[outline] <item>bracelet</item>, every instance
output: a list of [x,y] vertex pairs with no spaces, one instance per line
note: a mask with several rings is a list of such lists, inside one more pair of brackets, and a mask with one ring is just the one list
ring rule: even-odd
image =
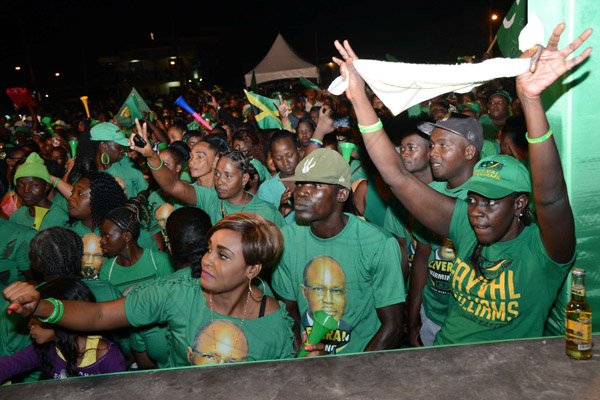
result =
[[553,132],[550,128],[547,133],[540,137],[536,138],[530,138],[528,132],[526,132],[525,136],[528,143],[533,144],[541,143],[547,140],[553,135]]
[[63,303],[59,300],[52,298],[47,298],[46,300],[51,303],[54,307],[54,309],[50,316],[46,318],[38,318],[40,322],[50,324],[54,324],[60,321],[64,313],[64,307]]
[[315,138],[311,138],[309,141],[319,147],[323,147],[323,142],[320,140]]
[[162,159],[163,158],[158,158],[160,159],[160,163],[158,167],[152,167],[147,161],[146,163],[150,169],[155,171],[159,170],[163,167],[164,163]]
[[383,128],[383,125],[379,117],[377,122],[371,125],[365,126],[358,124],[359,130],[361,134],[365,134],[375,132]]

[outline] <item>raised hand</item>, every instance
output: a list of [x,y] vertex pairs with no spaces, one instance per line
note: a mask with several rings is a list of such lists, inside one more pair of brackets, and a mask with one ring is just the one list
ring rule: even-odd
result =
[[315,129],[315,133],[319,132],[318,133],[318,138],[322,138],[326,134],[333,132],[335,129],[334,125],[334,121],[332,117],[333,111],[327,106],[325,105],[320,108],[319,112],[320,112],[318,121],[317,125]]
[[146,158],[156,154],[150,145],[150,141],[148,137],[147,130],[147,123],[140,124],[140,122],[136,117],[135,121],[137,130],[137,135],[141,136],[146,142],[146,145],[142,148],[135,145],[134,138],[135,133],[131,135],[129,139],[130,149],[135,150]]
[[591,47],[586,48],[581,54],[568,60],[566,59],[585,42],[593,32],[591,28],[586,29],[582,34],[566,47],[561,50],[558,49],[558,45],[561,35],[565,28],[565,24],[561,23],[554,30],[545,49],[533,49],[527,52],[523,53],[522,57],[532,57],[532,63],[529,71],[517,77],[517,90],[520,95],[531,98],[538,97],[541,93],[561,76],[586,59],[592,51]]
[[348,81],[348,87],[346,90],[346,96],[350,101],[354,100],[357,96],[366,95],[365,90],[365,83],[354,67],[353,62],[359,59],[357,55],[355,54],[348,41],[344,39],[343,44],[336,40],[334,44],[342,59],[333,56],[332,59],[340,68],[340,73],[343,79]]
[[4,289],[3,292],[4,297],[10,302],[7,312],[10,314],[14,313],[26,317],[32,315],[36,310],[40,300],[40,294],[33,285],[25,282],[15,282]]
[[279,114],[282,119],[288,118],[289,114],[292,112],[289,105],[286,100],[285,102],[280,94],[279,97],[279,102],[275,101],[273,101],[274,105],[277,107]]

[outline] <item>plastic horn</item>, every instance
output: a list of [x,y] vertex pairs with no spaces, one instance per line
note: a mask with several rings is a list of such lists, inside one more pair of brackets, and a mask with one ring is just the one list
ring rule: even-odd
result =
[[356,147],[354,143],[348,142],[340,142],[339,145],[343,158],[348,162],[350,162],[352,152],[355,148]]
[[191,115],[199,122],[209,130],[212,130],[212,128],[208,122],[204,119],[184,100],[182,96],[179,96],[175,102],[174,104],[180,107],[190,114]]
[[51,118],[47,116],[43,118],[42,117],[41,122],[54,137],[54,131],[51,124]]
[[[306,344],[315,344],[319,343],[328,332],[332,330],[337,329],[339,323],[330,315],[320,310],[318,310],[313,313],[313,324],[312,329],[307,339]],[[303,348],[298,354],[296,358],[302,358],[310,352]]]
[[88,105],[88,96],[81,96],[80,99],[82,102],[84,106],[86,113],[88,119],[90,119],[90,113]]
[[68,143],[70,147],[72,157],[70,158],[75,158],[76,156],[76,152],[78,144],[78,140],[72,139],[73,140],[69,140]]

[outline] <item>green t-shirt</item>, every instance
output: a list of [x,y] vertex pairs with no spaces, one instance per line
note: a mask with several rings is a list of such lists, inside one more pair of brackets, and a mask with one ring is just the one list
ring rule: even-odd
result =
[[[52,227],[63,227],[67,224],[69,217],[67,213],[59,206],[52,204],[43,218],[39,231]],[[25,206],[21,206],[9,217],[9,221],[31,228],[34,227],[35,218],[29,214],[29,207]]]
[[215,188],[207,188],[193,183],[196,194],[196,206],[206,212],[209,216],[213,225],[220,221],[224,216],[238,212],[249,212],[258,214],[271,221],[280,227],[286,224],[280,212],[272,205],[251,194],[251,201],[244,205],[234,205],[225,200],[221,200],[218,196]]
[[412,268],[412,264],[417,244],[414,236],[427,237],[427,229],[414,218],[398,200],[393,200],[386,211],[383,228],[387,230],[396,236],[405,240],[406,244],[407,257],[409,270]]
[[[140,235],[138,239],[138,245],[143,248],[147,249],[158,250],[158,245],[154,240],[151,233],[145,229],[140,229]],[[66,225],[66,227],[72,230],[76,233],[81,237],[89,233],[94,233],[99,236],[101,236],[100,228],[96,228],[93,232],[80,220],[76,220],[71,223]]]
[[371,178],[368,178],[367,192],[366,196],[364,217],[370,222],[380,227],[383,227],[384,223],[387,206],[377,191],[377,188],[375,180]]
[[12,283],[18,280],[25,280],[22,272],[30,269],[29,252],[29,243],[35,237],[38,232],[28,227],[20,225],[16,223],[0,219],[0,290]]
[[144,178],[142,172],[135,168],[131,160],[127,157],[123,157],[119,162],[111,164],[111,166],[104,172],[106,172],[115,177],[121,178],[125,183],[127,190],[127,197],[133,197],[148,187],[147,181]]
[[[290,358],[294,356],[293,345],[292,321],[285,310],[285,306],[280,302],[280,309],[264,317],[240,319],[216,313],[212,313],[206,302],[198,278],[192,278],[188,273],[175,273],[169,277],[163,278],[153,283],[141,286],[131,291],[125,301],[125,313],[130,324],[137,327],[157,323],[166,323],[168,327],[169,367],[191,365],[189,356],[198,357],[203,352],[206,359],[212,359],[215,364],[218,358],[225,358],[227,362],[268,360]],[[238,352],[238,356],[229,358],[222,354],[217,354],[215,341],[223,331],[236,337],[236,349],[247,350]]]
[[[285,185],[281,182],[279,173],[270,179],[269,179],[261,184],[259,188],[256,196],[260,199],[264,201],[273,205],[277,209],[279,208],[281,197],[285,191]],[[284,219],[287,224],[295,222],[295,211],[292,210]]]
[[449,236],[455,244],[457,256],[451,275],[452,296],[449,305],[447,317],[433,344],[449,344],[536,337],[542,336],[548,313],[567,274],[571,263],[560,264],[551,260],[544,248],[538,226],[534,224],[527,227],[513,240],[494,243],[483,248],[483,273],[488,280],[478,275],[469,260],[477,244],[477,238],[468,220],[468,204],[458,200],[451,221]]
[[369,178],[361,163],[360,160],[352,159],[349,165],[350,170],[351,174],[351,183],[353,183],[358,180],[361,179],[365,179]]
[[[422,303],[424,311],[428,318],[438,325],[442,324],[447,314],[448,302],[451,293],[450,282],[450,276],[455,256],[454,245],[450,240],[427,230],[427,237],[422,236],[419,232],[415,232],[415,236],[419,241],[429,243],[431,247],[431,252],[428,261],[428,276],[426,285],[423,290]],[[461,199],[465,199],[467,195],[466,191],[460,187],[452,189],[448,188],[446,182],[434,181],[428,185],[435,190],[450,197]]]
[[312,311],[322,310],[334,316],[339,322],[338,329],[329,333],[324,340],[326,350],[335,353],[351,353],[362,352],[381,326],[376,309],[404,302],[406,297],[401,268],[401,255],[399,246],[395,238],[383,229],[347,213],[348,217],[347,224],[339,234],[332,238],[326,239],[319,238],[312,233],[309,226],[302,226],[295,223],[283,227],[282,231],[286,245],[281,260],[272,273],[272,289],[283,298],[297,302],[301,318],[301,329],[308,333],[312,328]]
[[68,213],[68,201],[60,192],[56,191],[56,193],[54,197],[53,197],[51,201],[52,203],[60,208],[67,213]]
[[131,266],[122,266],[117,263],[117,257],[109,258],[105,258],[99,273],[99,279],[112,283],[125,296],[134,287],[144,282],[154,280],[160,277],[166,276],[174,272],[168,255],[160,251],[145,249],[139,260]]
[[87,285],[96,298],[96,302],[106,302],[115,300],[122,297],[122,293],[111,283],[103,280],[97,279],[83,279],[82,281]]

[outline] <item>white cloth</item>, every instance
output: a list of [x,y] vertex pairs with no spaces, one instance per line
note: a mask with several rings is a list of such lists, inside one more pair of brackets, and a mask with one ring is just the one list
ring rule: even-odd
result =
[[[354,66],[360,75],[385,105],[396,115],[412,106],[442,94],[450,92],[465,93],[490,80],[502,77],[512,77],[526,72],[530,65],[530,59],[493,58],[480,63],[451,65],[417,64],[371,60],[354,60]],[[329,92],[335,95],[341,95],[346,89],[349,83],[338,77],[329,86]]]

